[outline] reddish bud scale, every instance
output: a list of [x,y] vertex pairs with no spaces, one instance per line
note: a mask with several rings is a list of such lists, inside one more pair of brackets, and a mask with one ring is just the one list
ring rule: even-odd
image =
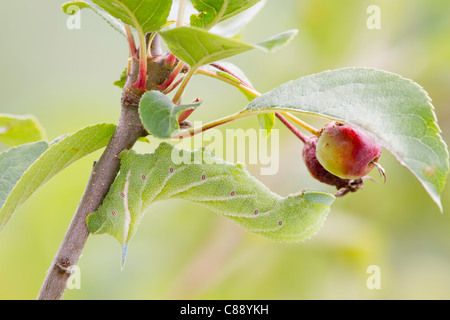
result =
[[178,121],[181,122],[185,121],[195,110],[195,108],[191,109],[189,109],[182,112],[179,117]]

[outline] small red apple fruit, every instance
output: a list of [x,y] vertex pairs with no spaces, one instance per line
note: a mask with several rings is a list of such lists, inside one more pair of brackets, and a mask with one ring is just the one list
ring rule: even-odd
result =
[[334,175],[342,179],[356,179],[364,177],[374,168],[377,166],[381,174],[382,169],[377,162],[381,155],[381,146],[373,142],[371,138],[366,134],[350,126],[333,121],[324,126],[318,139],[316,149],[316,156],[319,163],[328,171]]

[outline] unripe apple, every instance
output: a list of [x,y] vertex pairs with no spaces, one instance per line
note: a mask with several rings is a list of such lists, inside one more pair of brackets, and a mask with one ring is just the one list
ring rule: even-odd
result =
[[334,175],[328,171],[321,165],[316,156],[316,149],[318,138],[315,136],[310,136],[306,141],[303,150],[302,156],[306,166],[312,177],[323,183],[334,186],[339,190],[343,188],[347,188],[350,184],[350,179],[342,179]]
[[332,121],[323,127],[319,138],[317,142],[316,153],[317,159],[324,168],[331,173],[336,176],[343,179],[357,179],[365,176],[375,167],[381,167],[376,163],[381,155],[381,146],[373,142],[371,138],[366,134],[348,125],[343,124]]

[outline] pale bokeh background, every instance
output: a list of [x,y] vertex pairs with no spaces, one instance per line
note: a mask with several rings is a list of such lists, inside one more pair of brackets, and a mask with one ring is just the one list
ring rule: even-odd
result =
[[[448,185],[443,194],[444,215],[440,212],[413,176],[385,151],[380,163],[387,169],[388,181],[386,185],[369,182],[364,190],[336,202],[324,226],[316,236],[302,244],[280,244],[246,233],[226,219],[196,205],[179,201],[155,204],[147,213],[130,247],[126,268],[121,272],[119,243],[109,236],[96,236],[89,239],[79,266],[81,270],[81,290],[68,290],[64,299],[429,299],[450,299],[450,199]],[[292,79],[330,69],[353,66],[378,68],[400,74],[421,84],[433,99],[445,141],[450,142],[450,41],[449,1],[408,0],[387,1],[371,0],[269,0],[265,8],[245,30],[243,38],[255,42],[275,33],[294,28],[300,29],[298,37],[286,48],[274,55],[253,51],[230,60],[242,67],[259,91],[264,92]],[[128,51],[125,40],[92,12],[82,12],[81,30],[67,30],[65,17],[60,8],[63,1],[24,1],[8,1],[0,12],[0,27],[1,112],[17,114],[33,113],[47,130],[49,140],[96,122],[117,122],[121,91],[112,85],[125,67]],[[42,188],[18,210],[0,236],[0,299],[35,299],[50,264],[80,199],[89,175],[92,162],[100,156],[97,152],[70,167]],[[286,196],[307,186],[332,190],[320,185],[310,177],[301,161],[301,143],[277,123],[281,136],[281,169],[277,175],[258,177],[274,191]],[[235,112],[245,107],[245,99],[234,89],[199,75],[190,86],[188,97],[203,97],[205,103],[194,118],[205,121]],[[367,6],[378,3],[382,11],[382,30],[367,30]],[[369,290],[366,285],[369,265],[378,265],[381,269],[381,290]],[[225,127],[253,127],[258,124],[254,118]],[[153,140],[151,145],[139,144],[140,151],[150,151],[159,143]],[[304,118],[319,126],[324,120]],[[249,166],[252,172],[258,176],[258,166]]]

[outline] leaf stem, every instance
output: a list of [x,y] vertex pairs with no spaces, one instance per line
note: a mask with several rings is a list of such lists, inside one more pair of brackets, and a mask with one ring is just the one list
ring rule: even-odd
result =
[[282,112],[281,114],[291,120],[295,123],[302,127],[306,130],[315,135],[318,137],[320,137],[320,131],[315,128],[311,126],[305,122],[299,119],[290,113],[288,112]]
[[[137,20],[133,13],[129,9],[129,8],[122,3],[117,1],[114,2],[123,8],[130,16],[139,36],[140,52],[140,66],[139,75],[136,81],[133,86],[144,93],[146,91],[147,71],[147,59],[146,52],[147,48],[145,35],[143,30],[140,24]],[[127,33],[128,35],[128,30]]]
[[[212,65],[222,71],[227,72],[235,78],[241,82],[238,82],[211,71],[201,68],[200,68],[197,73],[212,77],[234,86],[244,93],[249,97],[254,99],[262,95],[254,89],[248,84],[242,81],[239,77],[228,71],[224,67]],[[276,112],[275,114],[280,121],[290,130],[303,141],[305,136],[300,133],[291,125],[286,125],[289,123],[285,118],[289,119],[311,133],[319,137],[321,132],[293,115],[287,112]]]
[[276,117],[295,135],[304,143],[307,143],[308,137],[292,125],[283,115],[279,113],[275,113]]
[[147,49],[147,58],[151,58],[152,56],[152,54],[151,49],[153,41],[158,33],[154,32],[150,34],[149,33],[148,40],[146,38],[147,45],[146,43]]
[[171,92],[182,83],[185,77],[186,76],[181,77],[180,79],[173,83],[162,92],[166,95],[170,93]]
[[[244,85],[233,80],[211,71],[207,70],[203,68],[199,68],[197,72],[199,74],[205,75],[219,80],[234,86],[251,97],[256,98],[260,96],[261,94],[251,87],[249,86]],[[235,77],[232,73],[231,76]]]
[[189,82],[196,73],[198,69],[199,68],[194,67],[190,69],[180,86],[178,90],[173,99],[173,103],[176,105],[179,104],[186,88]]
[[162,90],[166,90],[173,82],[180,73],[185,65],[185,63],[181,61],[180,60],[177,66],[174,70],[169,78],[163,83],[158,87]]
[[182,139],[194,136],[208,130],[224,124],[258,114],[265,113],[269,112],[259,111],[255,112],[250,110],[245,110],[225,117],[220,119],[215,120],[197,128],[192,128],[178,131],[175,135],[171,136],[173,140]]
[[127,68],[127,79],[130,73],[131,67],[131,66],[133,62],[133,59],[137,59],[137,50],[133,34],[132,33],[130,26],[126,24],[124,24],[124,26],[126,31],[129,47],[129,56]]
[[137,50],[133,34],[129,25],[125,24],[124,25],[129,45],[130,55],[130,57],[138,59],[137,58]]
[[147,48],[145,36],[142,30],[138,30],[140,46],[140,54],[139,56],[140,60],[140,64],[139,75],[137,81],[132,85],[136,88],[142,91],[146,91],[147,73],[147,54],[146,52]]
[[186,4],[186,0],[180,0],[179,3],[178,14],[177,18],[176,27],[181,27],[183,24],[184,20],[184,16]]
[[217,63],[211,63],[210,65],[217,69],[227,73],[231,75],[236,78],[239,82],[245,86],[246,86],[253,89],[254,91],[254,88],[248,83],[234,73],[229,70],[221,65]]
[[166,63],[169,65],[173,65],[179,61],[181,61],[174,55],[172,54],[174,53],[169,52],[169,54],[167,58],[166,59]]

